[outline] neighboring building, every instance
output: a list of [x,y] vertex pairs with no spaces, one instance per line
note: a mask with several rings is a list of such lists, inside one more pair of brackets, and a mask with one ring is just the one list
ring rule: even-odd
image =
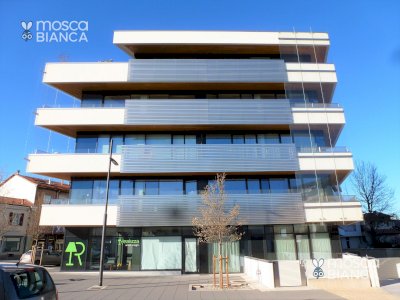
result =
[[38,108],[35,124],[77,139],[75,153],[30,154],[27,168],[29,172],[71,181],[71,195],[68,203],[43,205],[41,226],[66,226],[63,270],[98,269],[110,140],[113,140],[113,157],[119,164],[111,166],[110,199],[105,253],[107,269],[142,270],[179,270],[186,273],[209,272],[215,245],[199,245],[193,234],[191,221],[201,203],[200,193],[218,172],[226,172],[227,208],[239,203],[244,235],[242,240],[224,246],[230,257],[230,271],[239,272],[245,255],[274,260],[287,260],[340,257],[341,253],[338,225],[362,221],[361,205],[352,197],[340,195],[340,185],[353,169],[352,154],[344,147],[335,147],[345,122],[343,107],[332,102],[337,80],[334,65],[326,63],[330,41],[327,33],[175,31],[115,31],[113,42],[132,58],[126,62],[48,63],[45,68],[43,82],[81,100],[80,108]]
[[25,250],[27,239],[26,235],[32,204],[31,202],[24,199],[19,199],[0,196],[0,259],[11,258],[18,258]]
[[349,250],[354,249],[358,249],[367,247],[367,243],[366,242],[365,237],[363,237],[363,232],[362,228],[363,226],[361,222],[359,222],[349,225],[339,226],[339,235],[340,235],[342,251],[345,252],[352,252]]
[[61,182],[56,182],[39,178],[32,177],[20,174],[16,172],[0,184],[0,196],[19,199],[24,199],[25,203],[30,203],[30,211],[29,222],[24,235],[28,237],[23,250],[30,249],[33,243],[39,242],[43,243],[46,248],[50,247],[55,250],[61,250],[63,247],[63,239],[64,231],[62,227],[52,226],[45,227],[39,226],[39,224],[42,204],[48,204],[55,201],[61,201],[69,197],[69,184],[65,184]]

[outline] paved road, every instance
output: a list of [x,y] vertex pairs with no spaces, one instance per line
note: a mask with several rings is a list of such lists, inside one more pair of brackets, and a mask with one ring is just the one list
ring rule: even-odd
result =
[[[105,274],[104,284],[106,288],[102,290],[91,290],[90,288],[98,284],[98,277],[94,275],[79,274],[59,272],[51,272],[57,286],[60,300],[75,299],[83,300],[88,299],[102,300],[103,299],[132,299],[137,300],[147,299],[151,300],[160,299],[165,300],[174,299],[178,300],[189,299],[212,299],[216,300],[222,299],[226,300],[233,299],[237,300],[277,299],[305,299],[309,300],[314,299],[322,300],[345,299],[321,290],[314,290],[307,288],[286,288],[279,291],[263,291],[255,289],[251,290],[231,291],[189,291],[189,285],[191,284],[211,282],[211,277],[207,275],[162,276],[132,277],[123,275],[119,276],[115,274]],[[235,279],[243,279],[239,277]]]

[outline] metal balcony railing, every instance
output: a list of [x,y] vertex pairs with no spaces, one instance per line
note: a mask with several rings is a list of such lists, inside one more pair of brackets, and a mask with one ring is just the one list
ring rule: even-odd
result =
[[228,82],[232,83],[237,82],[288,82],[286,66],[283,60],[253,59],[130,59],[128,69],[128,81],[133,82],[224,82]]
[[294,144],[278,144],[274,145],[252,144],[232,144],[228,145],[204,144],[199,144],[195,145],[128,145],[122,146],[121,169],[121,173],[164,173],[191,172],[195,173],[204,172],[212,173],[225,172],[246,172],[269,171],[295,171],[299,170],[299,163],[296,150]]

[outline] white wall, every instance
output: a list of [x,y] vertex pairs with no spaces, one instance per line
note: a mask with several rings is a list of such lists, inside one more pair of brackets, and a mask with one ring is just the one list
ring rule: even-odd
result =
[[244,259],[244,273],[253,279],[257,280],[259,283],[268,288],[275,288],[274,278],[273,263],[263,260],[245,256]]
[[0,187],[0,196],[14,198],[25,199],[33,203],[34,203],[35,199],[37,185],[18,175],[15,175],[6,182]]
[[43,109],[38,109],[35,121],[35,125],[41,126],[52,125],[120,125],[124,124],[124,116],[125,108],[41,108]]
[[[40,223],[41,226],[103,226],[104,209],[104,205],[43,205],[42,207]],[[116,226],[117,212],[117,205],[110,205],[108,208],[108,212],[107,225],[112,226]]]

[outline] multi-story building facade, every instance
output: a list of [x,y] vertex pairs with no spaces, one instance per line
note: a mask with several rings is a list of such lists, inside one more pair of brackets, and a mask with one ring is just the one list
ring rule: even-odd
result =
[[230,271],[240,271],[243,255],[275,260],[294,260],[336,257],[342,255],[337,226],[362,220],[361,205],[352,197],[341,195],[339,186],[353,169],[352,154],[344,147],[336,147],[336,142],[345,123],[343,107],[332,102],[337,79],[334,65],[326,62],[330,41],[327,33],[160,31],[115,31],[114,43],[132,57],[126,62],[50,63],[46,65],[43,82],[81,100],[79,108],[45,108],[37,110],[36,125],[76,138],[75,153],[29,155],[28,172],[72,181],[70,201],[57,205],[43,205],[41,225],[66,227],[63,269],[98,269],[110,140],[113,140],[112,157],[119,164],[111,166],[110,201],[105,253],[107,268],[130,270],[176,270],[184,272],[208,272],[215,246],[199,244],[193,234],[191,222],[201,204],[200,192],[220,172],[226,172],[227,208],[239,203],[245,233],[241,241],[225,245],[225,250],[230,256]]

